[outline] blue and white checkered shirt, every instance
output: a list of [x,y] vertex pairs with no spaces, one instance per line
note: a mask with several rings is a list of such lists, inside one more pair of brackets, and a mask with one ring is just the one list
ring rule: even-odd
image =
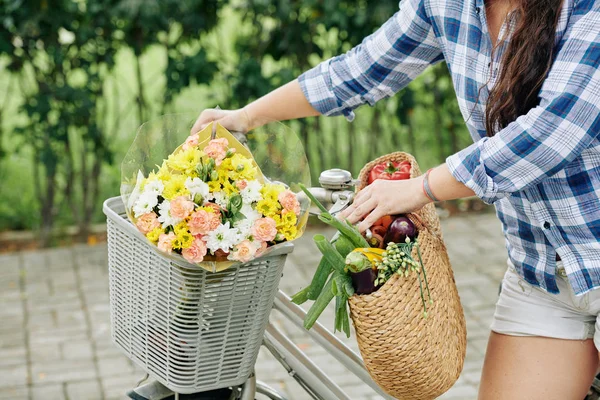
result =
[[402,0],[399,11],[378,30],[349,52],[324,62],[302,75],[299,80],[305,95],[314,108],[325,115],[345,115],[350,120],[354,119],[353,109],[365,103],[374,103],[399,91],[431,64],[445,60],[452,77],[460,108],[475,143],[445,160],[455,178],[470,188],[484,201],[495,205],[504,230],[509,257],[525,280],[552,293],[557,293],[555,255],[560,255],[574,292],[580,294],[600,286],[600,106],[600,0],[564,0],[556,34],[556,58],[540,92],[540,104],[490,138],[485,131],[485,106],[490,88],[496,83],[501,58],[516,24],[508,18],[499,35],[503,40],[492,56],[483,0]]

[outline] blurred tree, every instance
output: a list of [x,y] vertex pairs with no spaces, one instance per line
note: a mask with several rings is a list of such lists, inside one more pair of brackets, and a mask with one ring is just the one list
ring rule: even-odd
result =
[[[167,48],[166,87],[163,94],[162,112],[177,93],[193,81],[208,82],[214,70],[214,64],[208,61],[205,53],[197,45],[199,34],[215,26],[218,2],[214,0],[173,1],[99,0],[3,0],[0,12],[0,20],[3,26],[0,32],[0,55],[9,58],[8,70],[12,73],[11,82],[18,81],[23,98],[22,108],[28,119],[15,130],[22,138],[23,145],[33,148],[34,188],[41,212],[41,241],[44,246],[49,243],[56,216],[61,207],[67,206],[79,228],[80,238],[86,240],[93,212],[98,206],[99,181],[103,163],[112,163],[113,152],[107,139],[108,132],[119,128],[117,124],[110,124],[105,82],[115,67],[115,55],[120,48],[129,45],[133,48],[136,62],[138,118],[141,124],[151,115],[144,91],[144,84],[139,57],[153,43]],[[118,98],[118,88],[114,89]]]

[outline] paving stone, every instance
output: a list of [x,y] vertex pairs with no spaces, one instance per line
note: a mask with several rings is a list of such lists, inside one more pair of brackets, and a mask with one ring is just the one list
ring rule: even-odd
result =
[[14,347],[0,347],[0,368],[5,367],[22,365],[26,358],[26,346],[16,346]]
[[35,400],[65,400],[65,389],[63,383],[53,383],[51,384],[39,384],[33,385],[31,389],[32,399]]
[[82,359],[93,360],[93,355],[92,346],[89,340],[87,338],[83,340],[77,340],[66,342],[61,344],[62,354],[62,358],[68,360],[78,360]]
[[101,376],[106,377],[117,375],[129,375],[133,373],[134,369],[132,363],[128,358],[123,355],[118,357],[108,358],[103,358],[98,360],[98,364],[99,372]]
[[0,399],[11,400],[29,400],[29,390],[27,386],[8,386],[6,387],[0,386]]
[[93,379],[97,376],[95,367],[92,361],[78,360],[80,361],[68,360],[54,360],[54,361],[42,363],[32,363],[32,380],[34,384],[39,383],[55,383]]
[[92,400],[97,399],[101,399],[104,397],[101,391],[101,387],[98,380],[87,380],[83,381],[75,382],[70,382],[66,384],[66,390],[69,400],[88,399]]
[[5,387],[15,387],[22,386],[27,384],[27,369],[26,365],[12,365],[14,366],[2,367],[0,369],[0,388]]
[[50,363],[56,360],[62,359],[62,354],[60,350],[60,343],[45,343],[41,344],[30,344],[30,355],[32,363]]

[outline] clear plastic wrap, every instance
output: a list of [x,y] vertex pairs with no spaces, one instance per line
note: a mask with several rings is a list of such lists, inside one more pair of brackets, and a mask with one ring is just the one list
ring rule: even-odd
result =
[[265,255],[279,244],[296,239],[302,235],[308,218],[309,200],[302,194],[299,183],[310,186],[310,172],[304,148],[297,134],[284,124],[272,121],[246,134],[244,146],[228,131],[218,123],[209,125],[194,137],[188,135],[195,119],[193,115],[176,114],[166,116],[147,122],[141,126],[122,163],[121,196],[130,220],[146,238],[163,251],[164,256],[198,265],[210,271],[220,271],[240,262],[247,262],[258,256]]

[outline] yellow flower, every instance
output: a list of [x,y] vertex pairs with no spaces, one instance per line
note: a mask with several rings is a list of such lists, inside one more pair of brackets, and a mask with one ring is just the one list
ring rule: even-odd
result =
[[285,229],[279,232],[284,235],[284,238],[288,241],[290,241],[296,238],[298,232],[296,226],[292,226],[290,227]]
[[210,181],[208,182],[209,190],[211,193],[220,192],[221,190],[221,182],[219,181]]
[[267,199],[267,198],[274,201],[278,201],[278,198],[279,194],[285,190],[285,186],[278,184],[265,184],[261,190],[261,194],[263,195],[263,198]]
[[179,232],[175,231],[176,237],[173,241],[173,249],[185,249],[190,247],[193,241],[193,236],[187,230],[187,228],[183,228],[185,229],[180,229]]
[[223,189],[223,190],[227,196],[231,196],[232,194],[240,192],[239,191],[239,189],[230,182],[228,178],[227,180],[222,183]]
[[156,174],[157,178],[163,181],[164,182],[168,181],[171,179],[172,175],[167,166],[166,161],[163,161],[163,163],[159,169],[158,173]]
[[177,153],[169,155],[166,164],[168,167],[176,171],[179,171],[189,176],[197,176],[196,168],[199,163],[202,156],[202,152],[198,148],[194,147],[190,147],[188,150],[182,151],[178,151]]
[[286,211],[282,213],[282,217],[283,225],[287,228],[291,227],[296,225],[297,221],[297,217],[294,211]]
[[146,236],[151,242],[156,243],[158,242],[160,234],[164,233],[163,229],[161,228],[155,228],[155,229],[149,232]]
[[268,198],[264,198],[264,199],[259,201],[257,204],[256,210],[261,213],[265,216],[270,217],[274,217],[278,215],[281,208],[280,204],[278,202]]
[[231,157],[232,173],[230,176],[233,180],[252,180],[256,178],[257,173],[257,169],[254,165],[251,160],[238,153],[236,153]]
[[185,175],[172,175],[170,179],[164,182],[164,188],[162,196],[168,200],[174,199],[174,198],[179,196],[190,195],[189,190],[185,186],[185,182],[187,178]]
[[174,232],[177,236],[178,235],[182,233],[189,233],[187,223],[184,221],[182,221],[174,226]]

